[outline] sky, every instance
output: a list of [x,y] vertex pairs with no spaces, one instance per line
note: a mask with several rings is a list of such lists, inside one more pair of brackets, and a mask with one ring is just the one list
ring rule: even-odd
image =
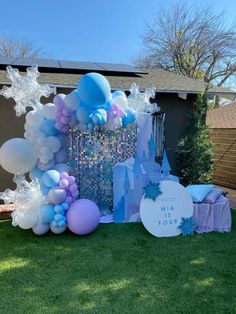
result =
[[[0,0],[1,7],[0,32],[18,37],[24,37],[33,42],[36,47],[41,47],[46,52],[50,58],[57,59],[85,61],[120,63],[125,63],[130,64],[139,51],[141,46],[141,37],[144,32],[146,22],[151,22],[153,17],[157,12],[159,8],[169,9],[175,1],[171,0],[70,0]],[[216,0],[212,2],[216,13],[225,10],[230,22],[236,19],[236,0]],[[198,0],[184,0],[189,3],[196,3]],[[209,0],[201,0],[200,3],[204,2],[209,3]]]

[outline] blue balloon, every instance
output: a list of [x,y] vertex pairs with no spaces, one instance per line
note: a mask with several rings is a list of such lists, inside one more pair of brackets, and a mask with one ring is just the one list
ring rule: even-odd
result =
[[76,117],[79,122],[83,124],[87,124],[91,121],[90,117],[91,111],[90,109],[82,105],[82,106],[79,107],[76,112]]
[[53,120],[46,119],[41,123],[40,128],[40,129],[45,135],[49,136],[53,136],[57,135],[58,132],[56,128],[55,127],[55,121]]
[[54,206],[49,204],[48,204],[41,207],[40,212],[43,223],[49,223],[53,221],[55,213],[54,210]]
[[126,94],[122,91],[118,90],[112,93],[112,98],[114,98],[120,96],[126,97]]
[[55,212],[59,214],[63,212],[64,212],[64,207],[62,206],[63,202],[61,205],[57,204],[54,208]]
[[41,170],[37,167],[36,167],[30,171],[29,176],[32,181],[34,179],[37,178],[40,180],[43,174],[43,171]]
[[106,110],[107,112],[110,111],[111,106],[113,102],[112,98],[110,98],[107,102],[102,105],[101,108]]
[[67,202],[63,202],[62,204],[61,202],[61,205],[65,211],[66,210],[69,208],[69,204]]
[[47,196],[51,188],[50,188],[46,186],[41,182],[40,183],[40,187],[41,191],[44,196]]
[[42,177],[42,181],[46,187],[52,188],[53,187],[57,186],[60,180],[60,174],[57,170],[51,169],[53,170],[49,170],[45,172],[44,173]]
[[135,110],[129,107],[125,109],[125,111],[126,115],[122,118],[122,125],[124,128],[127,127],[128,124],[132,124],[132,123],[136,122],[137,114]]
[[98,108],[100,107],[109,100],[111,96],[110,85],[108,81],[103,75],[96,73],[89,73],[87,74],[82,76],[79,83],[78,88],[78,92],[80,100],[81,101],[88,107],[91,108]]
[[106,111],[103,110],[105,109],[99,109],[95,110],[91,116],[92,120],[95,125],[102,125],[106,123],[107,121],[107,116]]

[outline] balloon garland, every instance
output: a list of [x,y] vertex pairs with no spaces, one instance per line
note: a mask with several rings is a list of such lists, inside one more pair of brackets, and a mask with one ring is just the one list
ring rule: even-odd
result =
[[[26,107],[33,108],[26,115],[24,138],[10,139],[0,147],[0,163],[3,168],[14,175],[14,181],[18,187],[13,191],[8,189],[4,192],[0,196],[6,203],[12,203],[16,204],[16,210],[12,213],[13,225],[26,229],[32,229],[35,234],[42,235],[51,230],[54,234],[59,234],[65,231],[67,227],[77,234],[86,234],[92,232],[99,222],[99,211],[95,203],[89,200],[78,200],[78,188],[74,177],[68,173],[67,155],[64,149],[65,145],[65,134],[71,128],[76,127],[82,131],[90,132],[96,128],[115,130],[119,128],[126,128],[129,124],[136,123],[138,112],[158,110],[157,105],[149,102],[150,97],[155,96],[154,89],[146,90],[145,93],[140,93],[138,88],[134,83],[131,87],[129,98],[122,90],[111,93],[110,84],[105,77],[97,73],[89,73],[82,76],[76,89],[67,95],[58,94],[53,98],[53,103],[41,104],[40,99],[43,95],[47,97],[55,90],[47,85],[40,85],[37,81],[39,74],[37,67],[28,68],[26,76],[21,76],[18,70],[7,66],[7,73],[12,82],[11,87],[4,87],[0,93],[7,98],[12,97],[16,103],[15,107],[16,115],[19,116],[26,113]],[[26,181],[25,174],[29,172],[30,182]]]

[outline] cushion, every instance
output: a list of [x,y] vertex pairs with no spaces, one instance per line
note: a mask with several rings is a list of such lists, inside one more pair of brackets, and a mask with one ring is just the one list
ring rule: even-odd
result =
[[207,195],[204,199],[204,203],[207,203],[214,204],[219,197],[225,193],[224,190],[217,188],[214,187]]
[[194,185],[190,185],[186,187],[186,188],[191,195],[192,197],[193,202],[202,202],[209,192],[213,189],[213,185],[211,184],[198,184]]

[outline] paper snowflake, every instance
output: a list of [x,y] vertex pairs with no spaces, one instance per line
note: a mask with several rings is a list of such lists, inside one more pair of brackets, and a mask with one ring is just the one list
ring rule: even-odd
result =
[[144,198],[148,198],[153,200],[154,201],[155,201],[157,197],[161,194],[162,194],[161,190],[160,189],[160,183],[156,183],[156,184],[151,182],[145,187],[144,188]]
[[26,108],[31,107],[34,109],[40,108],[43,105],[40,103],[40,99],[42,96],[49,97],[50,93],[55,93],[55,89],[46,84],[42,85],[37,82],[37,78],[39,77],[38,66],[27,68],[27,75],[20,75],[18,69],[15,69],[10,66],[7,66],[7,74],[8,78],[12,81],[11,87],[4,86],[2,90],[0,90],[0,94],[7,98],[13,98],[16,104],[14,108],[18,117],[26,113]]
[[179,226],[177,227],[180,229],[183,236],[189,236],[193,235],[196,228],[196,225],[194,221],[193,222],[193,217],[186,218],[182,217],[181,220],[181,222]]

